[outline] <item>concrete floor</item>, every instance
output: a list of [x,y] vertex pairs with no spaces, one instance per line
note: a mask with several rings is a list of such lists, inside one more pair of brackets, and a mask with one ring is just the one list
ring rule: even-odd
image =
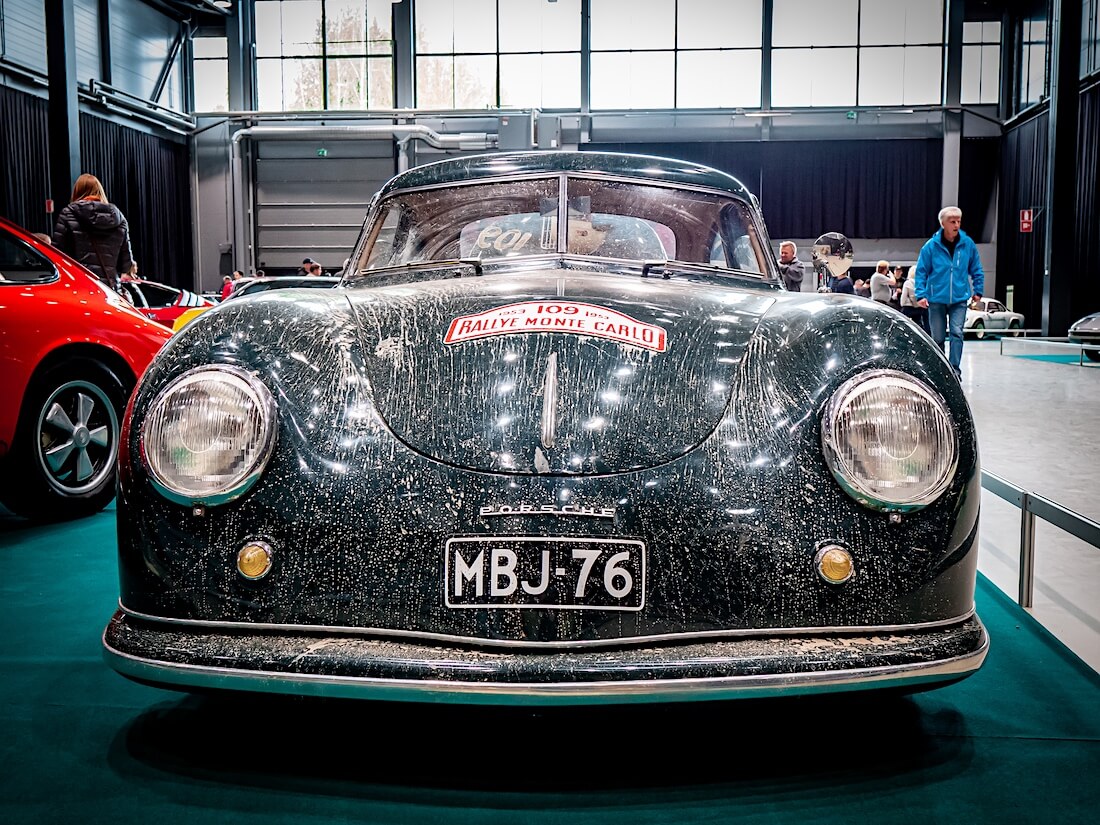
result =
[[[998,340],[967,341],[964,348],[962,383],[976,419],[982,468],[1034,494],[1041,495],[1095,522],[1100,519],[1100,365],[1077,366],[1077,353],[1020,340],[1006,341],[1002,352]],[[1100,671],[1100,550],[1037,518],[1035,548],[1035,588],[1032,615],[1095,670]],[[987,491],[983,491],[979,570],[1013,598],[1017,597],[1020,536],[1020,509]]]

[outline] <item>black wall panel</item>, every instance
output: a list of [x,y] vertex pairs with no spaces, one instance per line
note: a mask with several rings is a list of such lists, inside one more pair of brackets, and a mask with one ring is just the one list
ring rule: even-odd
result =
[[936,230],[942,184],[942,140],[914,139],[908,140],[800,141],[747,142],[585,144],[582,149],[629,152],[665,156],[703,163],[734,175],[759,197],[771,237],[814,238],[825,232],[837,231],[853,237],[876,238],[928,237]]
[[1078,150],[1079,167],[1076,212],[1076,263],[1073,278],[1072,305],[1077,311],[1073,319],[1100,310],[1100,189],[1097,184],[1100,179],[1100,85],[1095,85],[1083,93],[1080,100]]
[[48,105],[47,100],[0,85],[0,156],[3,160],[3,170],[0,174],[0,214],[31,231],[51,233],[52,229],[51,221],[45,210],[46,200],[50,195],[47,129],[47,115]]
[[[1047,220],[1041,209],[1046,195],[1048,130],[1048,115],[1044,112],[1036,117],[1013,127],[1004,134],[1002,143],[1000,203],[998,224],[997,267],[998,297],[1004,298],[1006,285],[1014,286],[1013,309],[1025,315],[1027,327],[1039,327],[1042,317],[1044,242]],[[1024,233],[1019,232],[1019,211],[1028,208],[1034,209],[1033,232]]]
[[959,187],[958,205],[963,211],[963,228],[978,244],[992,241],[996,213],[991,214],[990,206],[994,197],[1001,164],[1001,137],[979,137],[962,139],[960,150]]
[[191,288],[194,279],[189,162],[188,146],[129,128],[86,114],[80,114],[82,168],[96,175],[104,185],[108,198],[122,210],[129,224],[134,256],[139,265],[139,276],[173,285]]

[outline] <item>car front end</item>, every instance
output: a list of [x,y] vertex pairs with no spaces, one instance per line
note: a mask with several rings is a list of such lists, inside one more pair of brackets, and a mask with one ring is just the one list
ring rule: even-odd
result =
[[[544,248],[539,255],[393,263],[401,222],[386,223],[383,197],[356,252],[366,274],[341,289],[265,295],[226,305],[178,332],[142,382],[126,423],[119,492],[120,607],[103,635],[108,662],[130,679],[182,689],[227,689],[415,701],[528,704],[681,701],[880,688],[921,689],[960,680],[981,666],[989,641],[973,607],[980,485],[976,437],[965,398],[946,361],[921,332],[894,311],[842,296],[785,294],[765,256],[758,271],[723,272],[705,263],[606,260]],[[534,215],[506,225],[462,217],[467,241],[509,250],[533,226],[572,244],[563,179],[559,201],[534,191]],[[725,261],[767,244],[750,198],[738,191],[713,214],[753,221],[739,240],[722,234]],[[615,222],[601,217],[581,227],[611,237]],[[409,192],[422,192],[427,170],[405,179]],[[370,263],[388,225],[384,262]],[[651,219],[666,250],[673,238]],[[632,244],[650,230],[631,223]]]
[[[1073,343],[1082,344],[1088,346],[1100,346],[1100,313],[1093,313],[1078,320],[1071,325],[1068,331],[1068,340]],[[1100,361],[1100,349],[1084,349],[1085,356],[1094,361]]]

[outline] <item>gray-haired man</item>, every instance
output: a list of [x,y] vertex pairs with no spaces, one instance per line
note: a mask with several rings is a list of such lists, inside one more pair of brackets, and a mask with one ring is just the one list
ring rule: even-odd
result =
[[984,275],[977,246],[961,228],[962,211],[954,205],[941,209],[938,217],[941,227],[924,245],[919,253],[914,276],[914,292],[918,307],[926,307],[932,336],[942,350],[946,332],[949,339],[949,360],[956,375],[961,377],[961,362],[966,308],[971,301],[982,297],[984,286]]

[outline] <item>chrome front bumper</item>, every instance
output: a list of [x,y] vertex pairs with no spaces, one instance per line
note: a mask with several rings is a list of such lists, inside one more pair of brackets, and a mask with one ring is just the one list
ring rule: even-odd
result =
[[564,651],[504,651],[341,635],[216,629],[161,623],[135,617],[118,610],[103,634],[104,653],[110,667],[141,683],[183,690],[228,690],[380,700],[506,705],[567,705],[697,701],[890,688],[923,689],[960,680],[980,668],[988,649],[988,634],[976,614],[957,624],[895,634],[798,636],[765,636],[632,648]]

